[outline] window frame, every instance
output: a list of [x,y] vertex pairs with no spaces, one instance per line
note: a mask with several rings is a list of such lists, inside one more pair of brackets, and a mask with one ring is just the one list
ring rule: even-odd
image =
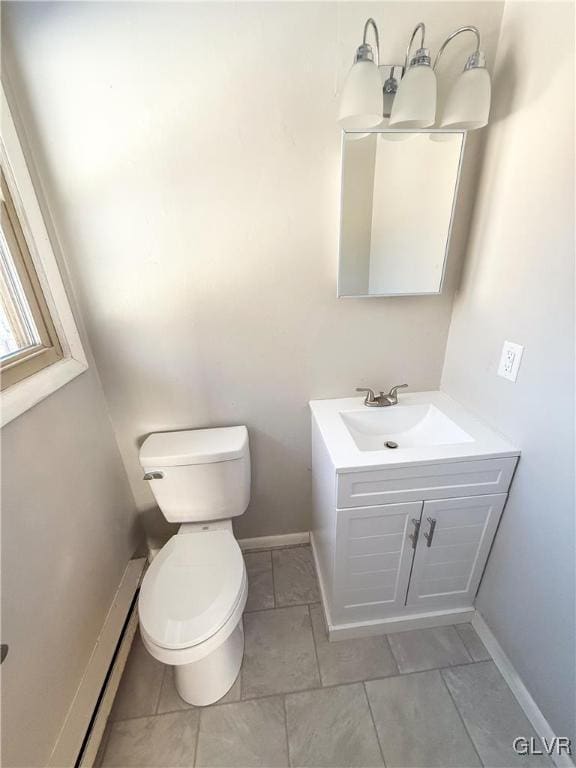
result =
[[[0,387],[2,391],[62,359],[62,348],[37,274],[2,169],[0,167],[0,182],[3,198],[0,204],[0,214],[2,222],[2,235],[22,289],[22,293],[38,337],[38,343],[22,348],[10,355],[7,359],[0,362],[1,379]],[[13,281],[7,279],[8,286]],[[18,320],[20,313],[15,311]],[[13,294],[21,293],[16,290]],[[4,277],[3,271],[0,280]],[[17,299],[12,303],[18,303]]]
[[[2,83],[1,97],[0,165],[5,178],[13,209],[13,214],[21,230],[22,242],[18,244],[25,247],[24,260],[29,256],[32,280],[37,279],[35,289],[40,291],[45,310],[48,314],[47,325],[52,349],[57,351],[56,357],[50,353],[48,364],[7,386],[0,392],[0,422],[2,427],[47,397],[88,369],[88,364],[61,275],[18,136],[4,88]],[[10,215],[10,203],[7,208]]]

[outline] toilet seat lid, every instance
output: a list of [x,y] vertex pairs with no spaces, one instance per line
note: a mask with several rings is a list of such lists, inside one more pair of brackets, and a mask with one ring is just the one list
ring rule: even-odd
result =
[[179,534],[172,537],[152,562],[143,579],[139,599],[139,616],[144,630],[154,643],[165,648],[174,649],[186,648],[200,643],[212,636],[224,625],[233,612],[241,596],[244,579],[244,561],[239,547],[232,533],[227,530],[210,530]]

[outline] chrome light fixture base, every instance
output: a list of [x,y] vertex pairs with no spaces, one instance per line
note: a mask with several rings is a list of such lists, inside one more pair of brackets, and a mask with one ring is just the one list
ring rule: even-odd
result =
[[400,64],[384,64],[379,66],[379,70],[383,81],[383,91],[384,95],[383,112],[383,118],[390,118],[393,101],[398,89],[400,81],[404,73],[404,67]]
[[373,18],[368,18],[364,26],[362,43],[357,50],[354,63],[361,61],[374,61],[374,56],[372,47],[367,42],[368,29],[372,28],[376,45],[376,65],[379,66],[380,60],[380,48],[378,28]]
[[355,54],[354,63],[366,61],[374,62],[374,55],[373,50],[371,45],[367,43],[363,43],[363,44],[359,46]]
[[476,50],[474,53],[469,56],[464,67],[464,71],[467,71],[471,69],[482,68],[486,69],[486,58],[484,52],[480,50]]
[[409,67],[420,66],[431,66],[431,62],[430,51],[428,48],[419,48],[411,59],[409,63]]

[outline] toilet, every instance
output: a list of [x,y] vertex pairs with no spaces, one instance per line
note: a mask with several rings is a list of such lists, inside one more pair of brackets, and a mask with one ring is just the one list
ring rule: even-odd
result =
[[189,704],[206,706],[222,698],[233,685],[239,673],[244,649],[242,616],[247,597],[247,577],[243,556],[232,531],[232,518],[245,513],[250,497],[250,460],[248,434],[245,426],[157,433],[152,434],[142,443],[139,459],[163,516],[170,522],[180,523],[180,528],[152,561],[143,579],[138,604],[140,628],[143,643],[153,657],[166,664],[174,666],[176,688],[180,696]]

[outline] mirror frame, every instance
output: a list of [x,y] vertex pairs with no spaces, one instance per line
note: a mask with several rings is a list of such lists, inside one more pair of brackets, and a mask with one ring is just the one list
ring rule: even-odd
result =
[[[442,293],[445,280],[455,214],[459,193],[462,173],[463,161],[466,145],[467,131],[463,129],[423,128],[419,129],[398,129],[379,126],[369,129],[352,131],[341,129],[340,176],[339,232],[338,243],[337,298],[343,299],[413,297],[424,296],[436,296]],[[341,293],[340,277],[340,268],[342,257],[343,199],[344,163],[344,151],[347,134],[369,134],[371,133],[414,133],[458,134],[462,135],[462,141],[457,171],[446,241],[442,271],[439,287],[437,291],[411,293],[345,294]]]

